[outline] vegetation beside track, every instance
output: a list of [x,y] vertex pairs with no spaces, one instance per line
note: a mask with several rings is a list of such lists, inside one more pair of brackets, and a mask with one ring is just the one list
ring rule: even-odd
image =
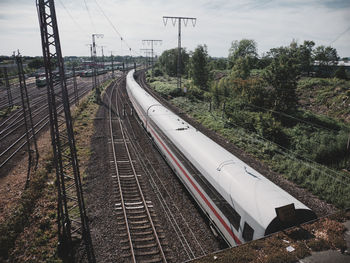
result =
[[[187,95],[177,89],[175,82],[168,77],[148,77],[148,81],[153,89],[154,89],[176,106],[208,128],[217,132],[240,148],[266,164],[274,171],[312,192],[321,199],[333,204],[340,208],[350,207],[350,182],[349,174],[343,171],[346,167],[350,156],[346,149],[346,144],[349,134],[349,125],[336,119],[318,115],[310,111],[300,110],[293,115],[283,114],[278,118],[274,112],[252,107],[246,104],[237,97],[236,100],[228,99],[225,106],[225,113],[222,107],[217,107],[204,99],[193,96],[193,92],[188,92]],[[300,85],[304,85],[303,81]]]
[[304,78],[299,81],[298,85],[297,92],[299,96],[301,105],[306,108],[318,113],[327,115],[327,116],[335,118],[344,120],[345,122],[350,123],[350,81],[334,78],[326,79],[328,78]]
[[20,106],[16,106],[16,105],[12,107],[3,108],[5,109],[0,110],[0,119],[7,117],[10,113],[20,108],[18,107]]
[[[32,176],[32,180],[27,189],[23,191],[19,204],[13,209],[13,213],[6,218],[4,222],[0,225],[0,261],[17,262],[62,262],[58,255],[57,246],[58,242],[57,237],[57,191],[55,183],[56,179],[54,170],[50,145],[48,146],[39,163],[39,168]],[[74,122],[74,127],[75,137],[82,179],[84,179],[85,171],[91,154],[90,147],[90,142],[92,134],[95,115],[99,106],[95,101],[95,95],[93,91],[88,96],[81,100],[79,104],[73,111],[72,117]],[[113,80],[108,80],[102,85],[101,90],[104,90]]]

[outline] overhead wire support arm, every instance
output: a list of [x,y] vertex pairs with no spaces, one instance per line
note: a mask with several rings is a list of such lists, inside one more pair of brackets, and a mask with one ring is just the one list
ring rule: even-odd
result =
[[142,51],[145,53],[146,57],[146,63],[145,68],[147,68],[150,64],[150,56],[148,55],[151,55],[151,49],[144,48],[139,50]]
[[195,27],[197,20],[197,18],[191,17],[170,16],[169,16],[163,16],[163,22],[165,26],[166,26],[169,19],[170,19],[174,27],[175,26],[177,21],[178,23],[178,53],[177,72],[177,88],[180,89],[181,89],[181,64],[181,25],[182,23],[181,22],[183,21],[185,26],[187,26],[189,20],[190,21],[191,21],[193,27]]
[[152,75],[153,75],[154,59],[154,50],[153,46],[157,44],[157,43],[161,44],[162,42],[162,40],[150,39],[146,39],[141,41],[143,42],[141,43],[149,45],[150,43],[151,47],[151,59]]

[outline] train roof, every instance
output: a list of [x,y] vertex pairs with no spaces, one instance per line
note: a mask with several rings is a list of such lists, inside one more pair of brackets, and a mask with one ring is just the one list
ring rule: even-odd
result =
[[[168,109],[160,105],[161,104],[144,90],[135,82],[131,85],[133,89],[133,94],[141,105],[148,113],[156,123],[167,135],[172,141],[195,165],[206,178],[223,196],[233,207],[239,207],[256,220],[262,227],[266,228],[276,216],[275,208],[285,206],[294,202],[295,209],[310,209],[295,198],[255,170],[199,131]],[[128,80],[131,80],[133,75],[129,73]]]

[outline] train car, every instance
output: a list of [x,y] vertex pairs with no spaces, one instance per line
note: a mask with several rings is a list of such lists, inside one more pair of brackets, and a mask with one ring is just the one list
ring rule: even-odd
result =
[[83,72],[81,76],[84,77],[92,77],[93,76],[93,72],[90,68],[90,70],[87,70]]
[[36,81],[36,85],[39,89],[39,87],[43,87],[47,85],[46,77],[37,77],[35,83]]
[[127,74],[127,91],[134,108],[148,133],[152,136],[153,140],[168,163],[209,219],[216,230],[230,246],[235,246],[270,234],[301,223],[316,219],[315,213],[309,208],[245,163],[206,136],[162,105],[136,83],[133,76],[134,69]]

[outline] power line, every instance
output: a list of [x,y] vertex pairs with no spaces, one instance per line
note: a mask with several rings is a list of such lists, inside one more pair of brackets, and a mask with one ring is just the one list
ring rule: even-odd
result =
[[94,0],[96,4],[101,12],[113,29],[117,34],[121,41],[124,41],[129,50],[131,49],[135,54],[140,56],[140,55],[136,50],[132,49],[130,45],[128,43],[122,36],[121,34],[117,29],[109,18],[103,10],[99,3],[98,4],[97,0]]
[[[279,152],[289,158],[302,162],[309,167],[316,170],[325,175],[328,177],[330,177],[335,180],[344,185],[349,186],[350,184],[338,179],[337,177],[341,177],[345,181],[350,179],[350,178],[347,177],[343,175],[338,172],[331,169],[326,166],[321,167],[323,168],[334,174],[335,176],[330,175],[316,167],[309,164],[304,161],[306,161],[315,165],[320,166],[322,165],[306,157],[299,155],[292,151],[287,148],[267,139],[264,137],[253,131],[249,130],[252,133],[256,136],[265,141],[278,147],[284,151]],[[247,129],[235,123],[230,122],[232,125],[242,129],[247,132]],[[220,118],[223,122],[228,123],[221,117],[215,117],[212,113],[211,115],[215,118]],[[251,137],[252,137],[252,134],[247,134]],[[291,153],[288,156],[287,153]]]
[[89,16],[90,21],[95,32],[96,32],[96,28],[93,22],[92,17],[87,4],[86,1],[87,0],[84,0],[85,6]]
[[87,36],[88,34],[80,25],[74,18],[66,7],[61,0],[59,0],[59,1],[61,5],[67,13],[72,20],[81,31],[83,31]]
[[329,45],[333,44],[335,42],[342,36],[350,30],[350,27],[347,28],[347,29],[340,34],[332,41],[331,41]]
[[310,125],[314,127],[324,129],[330,131],[339,131],[335,129],[331,129],[321,125],[308,121],[300,119],[292,115],[290,115],[286,113],[270,109],[269,109],[259,106],[249,103],[244,103],[247,104],[249,106],[253,107],[267,111],[279,114],[280,115],[293,119],[297,120],[297,121],[305,123]]

